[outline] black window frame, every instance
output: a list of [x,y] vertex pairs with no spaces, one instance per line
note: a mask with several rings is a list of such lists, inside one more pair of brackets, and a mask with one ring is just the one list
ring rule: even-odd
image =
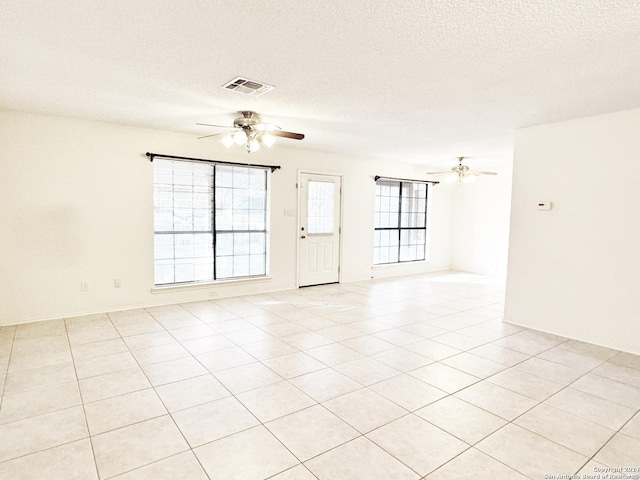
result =
[[[374,253],[374,265],[390,265],[402,263],[409,263],[423,261],[427,260],[428,228],[428,215],[429,183],[415,181],[378,178],[376,181],[376,201],[380,198],[378,187],[383,183],[392,184],[396,184],[398,188],[398,198],[397,221],[396,225],[383,227],[378,225],[382,214],[390,212],[383,212],[377,208],[375,209],[374,232],[397,232],[397,260],[387,261],[383,262],[375,261],[376,257]],[[405,184],[424,185],[424,212],[406,211],[403,212],[403,193]],[[402,260],[402,247],[411,245],[402,243],[403,232],[409,232],[412,231],[423,231],[423,242],[418,244],[412,244],[422,246],[420,258],[414,258],[406,260]],[[403,214],[415,215],[424,213],[423,226],[402,226]],[[376,241],[374,236],[374,252],[376,248],[390,248],[395,245],[387,246],[376,245]],[[410,197],[421,201],[422,197]]]

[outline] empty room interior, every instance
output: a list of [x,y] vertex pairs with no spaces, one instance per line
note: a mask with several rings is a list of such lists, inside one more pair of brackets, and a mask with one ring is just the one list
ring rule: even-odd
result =
[[633,0],[564,2],[546,0],[455,2],[422,1],[136,2],[42,2],[6,0],[0,24],[0,479],[106,480],[221,479],[326,480],[640,478],[640,188],[640,5]]

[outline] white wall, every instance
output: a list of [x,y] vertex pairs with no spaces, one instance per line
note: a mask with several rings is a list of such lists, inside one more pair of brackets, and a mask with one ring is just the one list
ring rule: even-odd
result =
[[[509,322],[593,343],[640,354],[640,189],[638,185],[640,174],[640,109],[523,129],[516,134],[511,225],[505,320]],[[540,201],[553,201],[553,208],[550,212],[537,211],[536,204]]]
[[[436,271],[450,268],[450,249],[452,190],[438,186],[432,190],[432,229],[430,262],[373,270],[372,265],[375,175],[423,179],[425,168],[407,164],[370,160],[288,148],[282,139],[277,148],[249,156],[240,149],[226,151],[215,139],[196,141],[195,136],[66,118],[15,112],[0,112],[0,324],[5,324],[242,294],[295,288],[296,274],[297,218],[284,215],[284,210],[297,210],[296,184],[299,170],[344,173],[344,196],[342,282],[358,281],[377,276]],[[271,219],[271,278],[250,283],[235,283],[167,293],[153,293],[153,218],[152,165],[144,155],[145,151],[233,161],[278,164],[284,167],[272,174]],[[89,282],[90,291],[81,292],[80,283]],[[113,280],[121,279],[121,288],[114,288]]]
[[452,269],[506,278],[510,212],[512,165],[512,158],[501,157],[493,159],[482,159],[490,166],[480,168],[470,165],[474,169],[496,171],[498,176],[482,176],[472,183],[454,186],[454,215],[452,235]]

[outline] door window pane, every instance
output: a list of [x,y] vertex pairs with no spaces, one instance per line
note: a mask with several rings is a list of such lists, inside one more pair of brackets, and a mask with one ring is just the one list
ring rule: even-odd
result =
[[334,202],[335,184],[332,182],[310,180],[308,183],[308,212],[307,210],[308,222],[307,229],[309,234],[331,234],[334,230]]

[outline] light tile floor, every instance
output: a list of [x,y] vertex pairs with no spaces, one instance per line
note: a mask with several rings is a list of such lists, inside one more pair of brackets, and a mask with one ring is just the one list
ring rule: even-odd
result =
[[594,473],[594,468],[640,467],[640,357],[502,323],[504,289],[483,276],[446,273],[335,285],[12,326],[0,329],[0,479],[264,479],[516,479]]

